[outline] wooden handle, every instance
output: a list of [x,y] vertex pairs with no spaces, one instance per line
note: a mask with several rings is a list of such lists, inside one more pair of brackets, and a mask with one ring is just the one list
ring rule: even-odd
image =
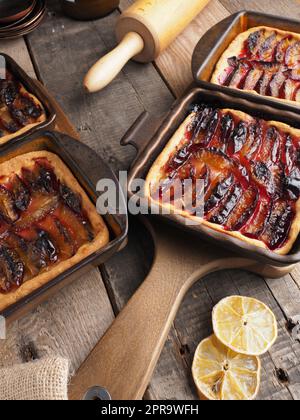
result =
[[114,323],[83,364],[71,382],[69,393],[69,399],[74,400],[82,399],[88,390],[95,386],[101,386],[107,389],[113,400],[137,400],[142,398],[148,385],[173,321],[184,295],[194,282],[213,272],[233,268],[242,268],[269,277],[281,277],[291,271],[292,267],[277,268],[260,264],[254,261],[236,256],[231,253],[207,244],[204,242],[195,244],[192,237],[177,231],[168,226],[160,225],[155,230],[156,257],[151,273],[116,319]]
[[252,261],[234,256],[229,253],[203,243],[199,246],[192,241],[190,236],[179,234],[170,227],[160,226],[156,233],[156,257],[151,273],[120,314],[111,327],[81,367],[71,382],[70,387],[69,398],[73,400],[82,399],[89,388],[96,386],[106,387],[114,400],[136,400],[142,398],[148,385],[171,326],[181,302],[186,292],[194,282],[211,272],[229,268],[244,268],[262,272],[263,268]]
[[144,42],[141,36],[134,32],[129,32],[117,47],[98,61],[88,72],[84,80],[84,87],[91,93],[101,90],[109,84],[117,76],[128,61],[142,51],[144,47]]

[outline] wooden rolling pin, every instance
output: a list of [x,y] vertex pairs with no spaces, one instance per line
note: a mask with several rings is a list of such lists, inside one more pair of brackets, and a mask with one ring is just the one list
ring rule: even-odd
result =
[[127,9],[120,17],[117,23],[116,32],[119,45],[112,51],[97,62],[90,70],[86,76],[84,82],[85,88],[90,92],[96,92],[102,89],[110,83],[119,73],[127,62],[133,58],[137,61],[145,63],[153,61],[160,53],[174,41],[176,37],[180,34],[208,3],[210,0],[137,0],[134,4]]

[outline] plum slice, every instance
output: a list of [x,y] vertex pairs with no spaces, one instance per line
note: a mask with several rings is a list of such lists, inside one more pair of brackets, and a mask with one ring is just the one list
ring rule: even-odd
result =
[[257,86],[258,83],[263,75],[263,71],[264,72],[261,67],[256,66],[250,71],[245,81],[244,88],[246,90],[255,90]]
[[12,290],[13,288],[18,287],[22,284],[24,277],[25,268],[23,263],[15,251],[6,247],[6,246],[0,243],[0,292],[6,293]]
[[14,81],[4,80],[0,80],[0,103],[7,105],[5,106],[10,106],[14,102],[17,97],[19,93],[20,87],[19,89],[19,84]]
[[255,90],[260,94],[262,95],[266,95],[269,91],[269,89],[270,83],[274,76],[279,70],[280,67],[276,64],[268,63],[266,63],[262,66],[264,71],[263,75],[257,85]]
[[268,165],[263,162],[251,162],[251,170],[253,179],[257,182],[257,184],[264,188],[269,195],[273,197],[274,196],[281,196],[283,192],[284,181],[285,177],[282,165]]
[[55,195],[48,195],[42,194],[37,192],[32,195],[30,203],[26,210],[22,212],[19,218],[14,225],[16,229],[23,229],[28,226],[39,220],[43,219],[48,213],[52,212],[56,209],[59,204],[59,197]]
[[291,45],[292,41],[292,37],[290,36],[288,36],[284,38],[278,43],[276,51],[276,55],[275,57],[277,62],[280,63],[285,63],[285,59],[287,50]]
[[236,71],[239,64],[239,63],[236,57],[232,57],[228,59],[228,67],[226,67],[226,68],[219,77],[218,80],[221,86],[228,86],[233,76]]
[[72,210],[77,214],[80,215],[82,214],[82,200],[80,195],[73,192],[70,188],[65,185],[61,184],[59,189],[60,195],[60,196],[65,204]]
[[270,213],[270,202],[265,198],[260,196],[259,201],[258,199],[257,207],[254,212],[252,217],[249,220],[245,227],[240,231],[244,234],[252,238],[256,239],[260,236],[264,229],[265,225]]
[[268,62],[270,63],[274,62],[276,49],[277,45],[277,36],[275,32],[274,32],[270,34],[260,46],[258,53],[259,60],[264,62]]
[[298,66],[300,62],[300,42],[298,41],[289,46],[286,52],[285,61],[286,64],[289,68],[293,68],[298,67]]
[[84,244],[93,240],[94,236],[92,228],[88,221],[79,217],[70,209],[63,205],[61,205],[52,213],[56,220],[58,220],[62,227],[63,227],[67,230],[68,234],[72,240],[76,249],[78,249]]
[[242,189],[240,185],[234,185],[229,195],[224,204],[221,205],[217,210],[217,211],[212,214],[209,219],[210,222],[213,223],[224,226],[226,223],[230,214],[234,210],[238,203],[242,195]]
[[287,239],[289,234],[292,222],[294,216],[294,212],[292,206],[283,201],[278,201],[274,202],[270,216],[266,224],[265,230],[260,237],[261,240],[266,243],[271,250],[277,249],[278,247],[282,246]]
[[269,88],[266,93],[271,96],[277,98],[279,98],[283,95],[281,93],[283,89],[285,81],[286,81],[287,77],[286,73],[280,71],[275,74],[274,75],[271,80],[269,86]]
[[208,124],[206,131],[206,135],[202,143],[201,142],[201,146],[208,146],[216,134],[218,128],[220,123],[221,118],[221,114],[219,110],[215,110]]
[[48,161],[40,159],[40,160],[36,161],[34,168],[31,170],[23,168],[21,177],[26,186],[30,188],[33,191],[39,191],[47,194],[52,193],[56,193],[59,187],[59,183],[55,174],[52,167],[48,163]]
[[297,167],[292,170],[292,171],[288,177],[285,177],[284,186],[285,192],[286,190],[288,194],[290,199],[294,200],[298,200],[300,196],[300,169]]
[[259,154],[259,160],[267,164],[270,162],[277,163],[280,156],[280,149],[282,142],[281,136],[279,132],[275,126],[271,126],[266,129],[264,137],[261,148]]
[[294,101],[296,96],[296,93],[300,87],[300,79],[299,81],[291,80],[293,79],[289,79],[285,82],[284,89],[284,98],[291,101]]
[[244,147],[241,152],[241,154],[250,160],[254,158],[260,147],[262,142],[263,134],[262,126],[259,120],[256,120],[255,123],[249,125],[248,136],[246,143]]
[[28,189],[22,181],[20,177],[16,174],[11,181],[12,187],[12,192],[14,199],[14,205],[17,210],[22,212],[26,210],[27,209],[30,202],[30,197],[31,199],[30,193]]
[[204,208],[205,214],[209,212],[223,200],[226,196],[230,190],[231,186],[233,185],[234,179],[233,175],[230,175],[226,178],[221,180],[214,189],[208,200],[206,200]]
[[240,230],[247,222],[252,215],[256,207],[259,195],[258,196],[258,191],[254,186],[250,186],[243,194],[234,210],[232,212],[226,223],[226,227],[234,231]]
[[[192,125],[192,140],[194,144],[200,144],[203,140],[204,137],[206,133],[207,128],[209,125],[211,121],[211,119],[214,113],[214,109],[210,107],[206,106],[204,106],[200,111],[196,112]],[[184,156],[180,156],[179,160],[183,160],[182,159],[186,160],[186,155]],[[189,151],[189,149],[187,149],[187,154]]]
[[49,236],[54,242],[56,246],[57,252],[59,258],[64,260],[70,258],[75,254],[77,250],[70,234],[66,227],[61,224],[59,220],[51,215],[48,215],[47,217],[35,224],[41,231],[47,232]]
[[228,143],[232,135],[235,126],[233,117],[229,114],[227,114],[222,117],[220,135],[221,149],[224,153],[225,151]]
[[240,121],[234,131],[232,135],[233,149],[233,154],[235,154],[241,151],[247,140],[248,134],[248,126],[244,121]]
[[242,53],[241,56],[242,57],[246,56],[248,58],[256,58],[258,52],[260,48],[261,43],[265,40],[264,39],[265,30],[259,30],[251,33],[245,42],[245,49],[244,47],[245,54]]
[[246,81],[247,76],[250,71],[252,67],[250,63],[242,61],[241,61],[238,66],[229,84],[227,85],[231,88],[238,88],[242,89],[244,85],[245,79]]
[[300,82],[300,61],[291,71],[290,75],[291,79],[296,81]]
[[18,219],[18,215],[15,209],[14,202],[14,198],[12,193],[7,189],[4,186],[0,185],[0,214],[9,222],[14,222]]
[[287,172],[286,170],[287,175],[289,174],[298,158],[297,153],[296,147],[295,147],[292,136],[290,135],[288,135],[286,139],[285,148],[285,154],[284,158],[285,160],[286,166]]

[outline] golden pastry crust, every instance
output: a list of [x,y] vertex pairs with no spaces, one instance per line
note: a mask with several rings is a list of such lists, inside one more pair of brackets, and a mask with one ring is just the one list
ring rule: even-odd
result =
[[32,279],[27,281],[21,285],[18,289],[7,294],[0,294],[0,312],[24,298],[58,276],[103,247],[109,242],[109,232],[102,218],[97,212],[95,205],[91,202],[87,195],[71,172],[61,160],[59,157],[52,153],[45,151],[38,151],[19,156],[9,161],[0,164],[0,177],[2,178],[14,174],[20,174],[22,168],[32,168],[34,165],[34,160],[39,159],[46,158],[55,169],[55,174],[60,181],[71,188],[73,192],[77,193],[81,196],[83,209],[86,213],[96,235],[93,241],[82,246],[73,257],[49,268],[49,270],[42,273]]
[[[174,212],[174,206],[153,199],[151,195],[151,191],[155,190],[160,181],[165,178],[164,168],[170,158],[180,147],[188,142],[188,140],[185,135],[187,129],[194,119],[195,113],[193,112],[188,116],[175,133],[168,143],[151,168],[146,179],[144,194],[148,198],[149,202],[169,212]],[[235,238],[254,246],[269,250],[266,244],[262,241],[250,238],[237,231],[228,231],[221,226],[192,215],[184,211],[179,212],[183,217],[188,218],[197,224],[201,224],[214,230]],[[296,214],[291,227],[288,238],[283,247],[280,248],[273,252],[279,255],[285,255],[289,253],[293,246],[297,238],[300,231],[300,198],[296,203]],[[269,121],[268,125],[273,126],[293,136],[300,137],[300,130],[292,128],[288,125],[274,121]],[[243,112],[234,110],[224,109],[224,113],[229,112],[244,121],[250,122],[254,122],[254,118]]]
[[[46,113],[46,112],[43,105],[38,99],[38,98],[29,92],[27,90],[22,84],[19,92],[23,95],[30,97],[36,105],[38,105],[42,110],[42,111],[41,115],[37,118],[35,123],[29,124],[23,127],[16,132],[7,134],[2,137],[0,137],[0,145],[2,145],[15,138],[23,134],[25,134],[30,130],[35,127],[45,122],[47,118]],[[0,107],[0,118],[2,113],[6,111],[6,107],[4,106]]]
[[[283,31],[276,28],[264,26],[260,26],[252,28],[247,31],[242,33],[236,37],[222,55],[217,64],[214,72],[211,78],[211,83],[215,84],[220,85],[219,78],[221,74],[225,71],[228,66],[228,59],[239,55],[243,47],[244,43],[252,33],[254,33],[259,30],[276,31],[277,34],[283,37],[290,35],[295,39],[300,41],[300,34],[292,32]],[[268,98],[272,100],[290,104],[296,106],[298,102],[285,99],[268,96]],[[260,96],[264,96],[253,90],[247,90],[234,88],[232,89],[241,90],[244,92],[254,94]]]

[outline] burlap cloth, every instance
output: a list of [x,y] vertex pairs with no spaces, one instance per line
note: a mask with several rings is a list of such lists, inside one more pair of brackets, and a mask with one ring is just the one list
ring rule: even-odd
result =
[[0,369],[0,400],[67,400],[68,396],[67,392],[69,375],[69,364],[67,360],[60,358],[49,358],[39,361],[20,365],[5,369]]

